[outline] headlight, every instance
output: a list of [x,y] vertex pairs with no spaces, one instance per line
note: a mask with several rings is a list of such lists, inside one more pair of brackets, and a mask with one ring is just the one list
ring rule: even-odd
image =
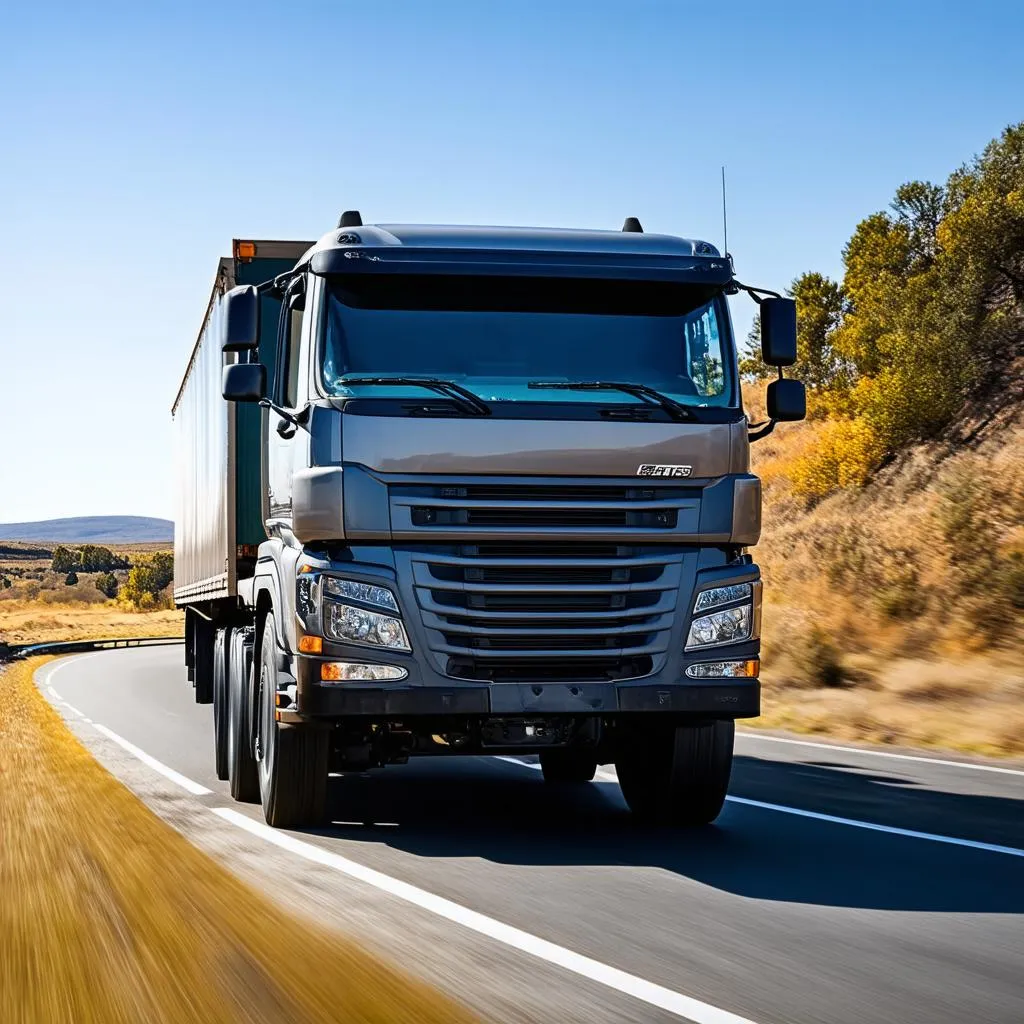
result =
[[323,588],[326,596],[357,601],[379,607],[397,614],[399,610],[395,597],[391,590],[387,587],[328,576],[324,576],[323,581]]
[[698,612],[743,600],[750,601],[752,592],[752,587],[750,583],[737,584],[703,590],[698,595],[694,610]]
[[752,607],[750,603],[736,607],[725,609],[694,619],[691,625],[686,644],[686,650],[742,641],[751,638],[752,617]]
[[323,601],[323,624],[326,635],[345,642],[358,643],[405,651],[411,650],[403,623],[395,617],[332,601]]

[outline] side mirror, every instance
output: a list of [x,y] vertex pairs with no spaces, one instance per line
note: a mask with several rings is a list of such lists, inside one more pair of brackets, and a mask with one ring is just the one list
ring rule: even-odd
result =
[[783,421],[800,421],[806,418],[806,394],[804,382],[795,379],[783,378],[772,381],[767,388],[767,412],[770,420]]
[[251,350],[259,344],[259,298],[256,288],[251,285],[237,287],[228,292],[225,298],[225,316],[223,350],[229,352]]
[[242,402],[260,402],[266,395],[266,369],[261,363],[238,363],[224,367],[222,382],[222,395],[227,401]]
[[793,365],[797,357],[797,324],[795,300],[786,298],[764,298],[760,304],[761,342],[762,358],[767,365],[779,367]]

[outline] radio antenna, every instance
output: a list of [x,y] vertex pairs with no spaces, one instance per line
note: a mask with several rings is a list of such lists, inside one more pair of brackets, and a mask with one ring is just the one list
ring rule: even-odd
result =
[[723,255],[728,257],[727,211],[726,194],[726,179],[725,166],[723,165],[721,169],[722,205],[723,233]]

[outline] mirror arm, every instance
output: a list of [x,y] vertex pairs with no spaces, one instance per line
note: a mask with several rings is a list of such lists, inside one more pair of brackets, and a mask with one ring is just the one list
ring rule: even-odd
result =
[[265,408],[277,414],[282,421],[277,428],[277,432],[281,437],[286,439],[294,436],[297,428],[306,424],[310,417],[311,406],[307,404],[298,414],[294,414],[284,409],[265,397],[258,403],[261,408]]
[[[748,444],[767,436],[773,432],[777,422],[775,419],[770,419],[761,423],[753,424],[748,427]],[[781,366],[777,368],[778,375],[777,379],[784,379],[783,370]]]
[[772,433],[775,427],[777,420],[771,419],[766,422],[752,425],[748,429],[748,443],[754,442]]
[[745,291],[759,306],[762,301],[762,296],[767,296],[775,298],[783,298],[784,296],[772,290],[763,288],[757,288],[746,285],[734,278],[729,285],[729,293],[734,294],[739,291]]

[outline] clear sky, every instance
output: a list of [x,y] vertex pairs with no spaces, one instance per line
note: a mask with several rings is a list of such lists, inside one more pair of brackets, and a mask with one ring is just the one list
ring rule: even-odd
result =
[[[767,3],[670,0],[337,0],[327,3],[208,2],[54,3],[39,1],[5,8],[0,53],[0,522],[88,514],[172,515],[170,406],[200,323],[216,264],[234,237],[313,239],[334,225],[341,209],[358,208],[371,220],[613,227],[635,214],[649,230],[721,240],[719,167],[728,166],[730,245],[741,280],[781,288],[803,269],[841,272],[841,248],[858,220],[887,205],[897,184],[913,178],[940,180],[1010,123],[1024,118],[1024,5],[1015,2]],[[740,332],[750,324],[750,304],[738,298],[732,308]]]

